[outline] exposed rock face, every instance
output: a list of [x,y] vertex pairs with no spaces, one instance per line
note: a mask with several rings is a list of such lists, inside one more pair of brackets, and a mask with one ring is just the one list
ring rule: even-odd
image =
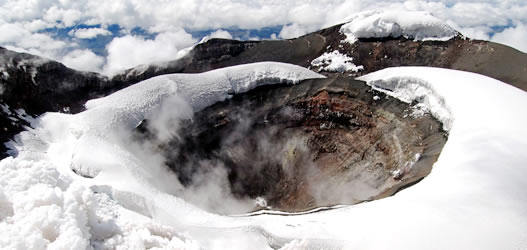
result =
[[357,65],[363,65],[365,69],[354,75],[367,74],[387,67],[406,66],[429,66],[463,70],[489,76],[508,83],[527,91],[527,54],[518,51],[509,47],[491,42],[467,39],[458,36],[448,41],[415,41],[404,38],[362,39],[353,44],[342,42],[346,37],[339,32],[341,25],[332,27],[297,38],[288,40],[254,41],[237,41],[221,39],[212,39],[205,43],[197,45],[188,55],[180,59],[160,65],[130,69],[121,74],[114,77],[114,82],[126,85],[158,75],[170,73],[192,73],[241,64],[264,61],[275,61],[295,64],[306,67],[310,67],[313,60],[326,52],[338,51],[353,58],[353,63]]
[[59,111],[67,108],[72,112],[76,113],[82,110],[84,102],[89,98],[93,98],[97,96],[97,91],[104,88],[108,85],[108,79],[96,73],[76,71],[67,67],[60,63],[29,54],[13,52],[0,47],[0,70],[3,75],[0,79],[0,83],[3,90],[0,95],[3,102],[14,108],[24,108],[28,113],[35,114],[40,114],[47,111]]
[[412,106],[372,90],[362,82],[352,80],[348,78],[327,79],[307,80],[296,86],[273,86],[261,87],[244,94],[234,96],[231,100],[218,103],[195,114],[193,120],[185,123],[179,134],[184,136],[160,147],[168,159],[167,163],[178,175],[182,183],[189,185],[201,175],[216,168],[226,168],[231,190],[236,197],[243,198],[263,197],[273,209],[288,211],[302,211],[322,206],[341,204],[351,204],[386,197],[419,180],[429,173],[447,139],[442,129],[442,124],[429,115],[412,117]]
[[317,34],[289,40],[247,41],[238,41],[223,39],[212,39],[203,44],[199,44],[187,55],[180,59],[166,63],[162,65],[151,65],[145,68],[142,67],[129,69],[113,78],[114,82],[125,84],[142,80],[158,75],[172,73],[197,73],[219,68],[255,62],[272,61],[289,63],[307,67],[313,59],[323,52],[326,41],[326,37]]
[[509,47],[487,41],[464,39],[460,37],[456,37],[446,42],[434,41],[417,42],[403,38],[393,39],[361,39],[353,44],[333,42],[328,50],[337,50],[353,58],[353,64],[364,66],[364,70],[354,75],[358,76],[390,67],[405,66],[428,66],[462,70],[482,74],[503,81],[527,92],[527,55]]
[[18,113],[25,112],[31,116],[36,116],[49,111],[71,112],[75,113],[83,110],[83,105],[87,100],[97,97],[108,84],[108,78],[95,73],[74,71],[60,63],[29,54],[13,52],[0,47],[0,103],[3,107],[0,111],[0,153],[0,158],[7,156],[4,144],[16,134],[22,131],[24,127],[29,125],[27,119],[21,119]]

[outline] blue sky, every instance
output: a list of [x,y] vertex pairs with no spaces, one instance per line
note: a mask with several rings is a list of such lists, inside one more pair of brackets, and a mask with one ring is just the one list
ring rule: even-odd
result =
[[[99,56],[107,56],[106,46],[116,37],[124,36],[122,32],[123,28],[118,24],[111,24],[113,25],[108,25],[106,29],[111,33],[107,35],[99,35],[92,38],[84,39],[78,39],[77,42],[83,48],[89,49]],[[233,39],[242,40],[252,40],[275,39],[280,32],[283,26],[284,25],[277,25],[279,26],[266,27],[255,29],[241,29],[234,26],[220,29],[229,33],[230,33]],[[75,36],[69,33],[75,30],[80,29],[101,28],[101,25],[91,25],[79,24],[74,26],[61,28],[56,27],[44,29],[38,32],[49,35],[58,40],[66,40],[66,41],[75,39]],[[155,32],[150,32],[140,27],[133,27],[128,34],[134,36],[138,36],[152,40],[159,34]],[[199,40],[217,31],[217,29],[206,29],[202,30],[185,30],[194,37]]]

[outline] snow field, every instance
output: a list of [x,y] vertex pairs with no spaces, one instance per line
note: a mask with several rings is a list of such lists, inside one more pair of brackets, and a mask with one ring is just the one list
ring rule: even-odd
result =
[[342,26],[340,32],[346,36],[345,42],[353,43],[360,38],[380,38],[391,37],[396,38],[402,36],[409,39],[424,41],[429,40],[438,40],[443,41],[451,39],[458,34],[454,29],[439,19],[426,12],[416,11],[405,11],[399,10],[397,11],[368,11],[359,13],[349,18],[349,22]]
[[[61,249],[96,248],[138,249],[156,247],[174,249],[225,249],[268,249],[272,246],[288,249],[315,247],[363,249],[419,249],[428,248],[451,249],[519,249],[527,247],[526,235],[527,227],[527,154],[527,119],[523,114],[523,107],[527,107],[527,93],[504,83],[476,74],[451,70],[422,67],[390,68],[361,77],[372,87],[407,102],[416,101],[423,112],[430,112],[443,122],[449,134],[449,138],[431,174],[418,184],[391,197],[373,202],[309,214],[290,216],[266,214],[246,217],[222,216],[208,213],[177,196],[182,187],[177,185],[177,179],[162,167],[162,157],[129,140],[129,134],[141,120],[159,118],[158,129],[162,130],[176,124],[179,119],[191,117],[193,112],[229,97],[233,93],[240,93],[260,85],[281,82],[293,83],[308,78],[318,78],[323,76],[296,66],[276,63],[260,63],[239,66],[198,74],[165,75],[144,81],[106,97],[89,101],[85,112],[74,115],[51,113],[45,114],[34,122],[35,128],[20,134],[14,146],[18,153],[17,158],[10,157],[0,161],[0,231],[2,248],[34,249],[51,248]],[[159,140],[178,135],[159,133]],[[92,178],[85,178],[73,173],[74,168],[77,173]]]

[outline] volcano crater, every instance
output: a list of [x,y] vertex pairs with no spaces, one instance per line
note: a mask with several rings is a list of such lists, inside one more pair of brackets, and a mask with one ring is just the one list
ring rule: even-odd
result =
[[[427,113],[416,114],[414,106],[374,90],[363,82],[343,77],[307,80],[295,85],[265,85],[215,104],[195,113],[193,118],[181,121],[176,138],[157,146],[165,157],[167,166],[176,173],[180,182],[186,187],[209,180],[200,177],[209,172],[219,169],[225,170],[229,190],[236,199],[252,199],[256,201],[248,212],[264,209],[278,210],[288,212],[298,212],[342,204],[352,204],[384,198],[418,182],[429,174],[447,139],[447,134],[443,129],[442,123]],[[143,139],[152,137],[147,136],[150,132],[146,122],[137,128]]]

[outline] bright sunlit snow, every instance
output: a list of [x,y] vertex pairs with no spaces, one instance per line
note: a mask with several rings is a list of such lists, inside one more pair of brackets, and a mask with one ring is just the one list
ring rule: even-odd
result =
[[418,40],[448,40],[454,37],[457,33],[454,29],[439,19],[426,12],[412,11],[369,11],[359,13],[350,18],[349,22],[343,25],[340,31],[347,37],[346,42],[353,43],[359,38],[380,38],[391,37],[396,38],[402,36],[409,39]]
[[[13,145],[19,154],[0,161],[0,247],[6,248],[35,249],[45,247],[52,249],[112,248],[229,249],[302,249],[309,248],[392,249],[521,249],[527,247],[527,171],[525,150],[527,146],[527,118],[522,114],[527,102],[527,93],[496,80],[476,74],[450,70],[421,67],[390,68],[361,77],[371,86],[403,100],[418,102],[422,110],[432,113],[444,123],[449,132],[449,138],[431,174],[422,181],[390,198],[332,210],[294,216],[269,215],[249,216],[222,216],[209,213],[186,201],[200,198],[198,194],[190,195],[177,184],[177,178],[162,166],[162,157],[149,149],[148,145],[138,145],[129,139],[130,131],[145,118],[154,119],[153,126],[161,131],[168,130],[163,126],[177,126],[179,119],[191,117],[193,112],[221,100],[263,84],[294,83],[307,78],[319,78],[323,76],[297,66],[279,63],[259,63],[232,67],[199,74],[177,74],[155,77],[86,104],[88,110],[75,115],[48,113],[33,122],[34,129],[20,134]],[[157,133],[158,138],[162,140],[178,134]]]
[[335,51],[328,53],[327,52],[323,54],[319,57],[313,60],[311,63],[312,66],[319,67],[321,71],[338,72],[342,73],[348,71],[357,72],[365,68],[362,66],[358,66],[352,63],[353,59],[352,58],[340,53],[337,49]]
[[[161,221],[164,215],[170,215],[170,219],[162,221],[183,223],[187,220],[208,218],[206,213],[170,194],[182,194],[176,177],[163,167],[162,158],[145,145],[135,145],[131,139],[131,132],[144,118],[151,118],[155,129],[162,131],[178,131],[175,127],[168,129],[162,126],[176,126],[178,119],[190,117],[192,112],[227,98],[233,94],[243,92],[261,85],[279,83],[295,83],[303,79],[324,77],[301,67],[280,63],[254,63],[198,74],[180,74],[159,76],[137,84],[106,97],[89,101],[86,105],[87,111],[74,115],[48,112],[33,123],[35,128],[20,134],[13,146],[18,152],[17,158],[6,158],[0,162],[0,232],[0,247],[5,248],[38,249],[42,247],[84,249],[89,246],[110,248],[177,247],[195,243],[178,234],[185,232],[156,224],[146,217]],[[159,139],[168,139],[172,134],[158,133]]]

